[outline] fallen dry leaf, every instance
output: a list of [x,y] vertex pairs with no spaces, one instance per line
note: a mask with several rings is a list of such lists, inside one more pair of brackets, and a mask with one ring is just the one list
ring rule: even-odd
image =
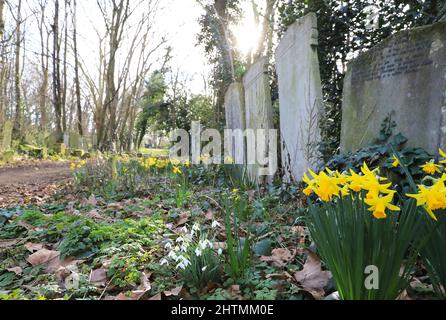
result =
[[98,203],[96,197],[92,194],[85,202],[86,205],[97,206]]
[[44,246],[42,245],[44,244],[37,244],[29,242],[25,244],[25,248],[31,253],[33,253],[37,251],[42,250]]
[[0,249],[6,249],[14,246],[21,241],[17,239],[12,239],[10,240],[0,240]]
[[8,272],[12,272],[16,274],[18,276],[20,276],[23,272],[22,268],[20,267],[15,267],[13,268],[8,268],[7,270]]
[[263,262],[271,262],[277,267],[283,268],[284,267],[294,259],[296,255],[296,250],[293,250],[293,252],[286,248],[281,248],[277,249],[274,249],[271,256],[263,256],[259,259]]
[[331,278],[331,272],[322,270],[322,266],[320,258],[315,254],[311,252],[307,252],[308,254],[307,260],[302,271],[297,272],[294,276],[296,281],[301,285],[302,289],[312,294],[315,299],[319,300],[323,298],[325,294],[324,288],[328,285]]
[[107,282],[107,270],[102,268],[100,269],[92,270],[90,274],[89,282],[95,286],[100,287],[105,286]]
[[115,300],[122,301],[134,301],[139,300],[145,295],[147,291],[141,290],[136,290],[138,291],[133,291],[125,293],[120,293],[115,299]]
[[177,295],[178,297],[181,292],[183,288],[182,286],[169,291],[165,291],[164,294],[167,297],[174,296],[176,297]]
[[190,215],[188,212],[182,212],[179,217],[179,219],[175,226],[175,228],[177,228],[184,225],[189,221]]
[[45,249],[41,249],[27,258],[27,261],[33,266],[46,265],[46,271],[49,273],[53,273],[57,271],[61,265],[60,256],[60,252],[56,251],[53,251]]

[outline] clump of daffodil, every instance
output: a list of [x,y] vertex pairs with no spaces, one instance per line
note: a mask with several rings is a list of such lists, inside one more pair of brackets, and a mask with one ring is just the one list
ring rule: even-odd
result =
[[431,161],[422,166],[421,167],[421,168],[426,174],[433,175],[437,173],[441,173],[443,168],[441,165],[437,165],[434,160],[431,160]]
[[327,169],[317,174],[309,170],[312,179],[305,173],[303,180],[307,185],[303,192],[307,197],[314,193],[324,202],[328,202],[332,201],[334,197],[345,197],[351,195],[351,192],[356,193],[365,192],[366,196],[364,202],[371,207],[369,211],[373,212],[374,217],[378,219],[383,219],[387,217],[386,210],[396,211],[400,211],[400,208],[392,204],[395,192],[390,189],[392,183],[381,183],[386,180],[379,176],[377,170],[370,170],[365,162],[359,175],[352,170],[342,174],[337,171],[335,172]]
[[84,160],[80,161],[77,165],[76,163],[72,163],[70,167],[71,167],[71,170],[81,169],[86,166],[86,162],[87,161]]

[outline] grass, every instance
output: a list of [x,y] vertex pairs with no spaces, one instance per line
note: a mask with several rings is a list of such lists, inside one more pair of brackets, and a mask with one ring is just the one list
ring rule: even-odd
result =
[[141,148],[140,151],[142,154],[151,157],[165,157],[169,156],[169,150],[165,149],[153,149]]

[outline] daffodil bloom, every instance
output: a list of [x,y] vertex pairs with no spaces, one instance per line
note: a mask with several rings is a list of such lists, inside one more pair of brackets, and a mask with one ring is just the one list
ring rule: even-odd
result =
[[157,162],[157,159],[155,158],[149,158],[148,163],[149,167],[153,167],[156,166]]
[[189,168],[191,166],[191,162],[189,160],[185,160],[183,163],[185,167]]
[[181,163],[181,161],[177,159],[173,159],[172,161],[171,159],[171,164],[174,166],[179,166]]
[[319,197],[322,201],[327,202],[331,201],[332,200],[334,196],[336,196],[340,194],[341,189],[338,184],[338,179],[333,177],[328,176],[325,172],[321,172],[318,177],[318,186],[314,191]]
[[400,166],[400,162],[398,158],[394,155],[392,158],[394,160],[392,164],[393,167],[396,168]]
[[370,206],[369,211],[373,212],[374,217],[377,219],[383,219],[387,218],[386,210],[397,211],[401,210],[399,207],[392,204],[394,193],[390,193],[386,195],[381,195],[376,192],[369,193],[368,198],[363,201]]
[[436,174],[437,173],[441,173],[442,166],[435,164],[436,163],[432,160],[433,161],[429,162],[422,166],[421,167],[425,173],[432,175]]
[[182,173],[181,169],[179,167],[175,166],[173,168],[173,174],[177,174],[181,175]]
[[76,169],[76,165],[77,164],[73,163],[71,165],[71,170],[75,170]]
[[366,182],[365,181],[364,176],[361,176],[356,173],[352,170],[350,171],[350,175],[347,180],[348,181],[350,190],[351,190],[358,193],[359,192],[361,192],[364,188]]
[[417,200],[417,206],[424,207],[430,216],[436,221],[438,220],[434,212],[436,210],[442,209],[446,209],[446,189],[445,185],[446,175],[442,175],[444,176],[436,182],[432,187],[427,187],[420,184],[418,194],[407,194],[408,197],[413,198]]

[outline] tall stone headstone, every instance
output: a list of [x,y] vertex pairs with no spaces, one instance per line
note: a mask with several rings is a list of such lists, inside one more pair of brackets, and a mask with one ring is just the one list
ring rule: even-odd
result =
[[308,168],[315,169],[321,157],[319,153],[320,135],[319,123],[323,102],[322,89],[317,48],[318,44],[317,18],[315,14],[311,13],[300,19],[290,26],[280,43],[276,51],[276,65],[279,83],[282,154],[282,165],[288,180],[300,181]]
[[244,137],[240,134],[245,131],[246,126],[245,109],[245,104],[244,89],[242,83],[236,82],[231,84],[225,96],[226,129],[232,130],[232,134],[226,136],[227,139],[226,144],[231,156],[237,164],[244,164],[246,160],[245,157]]
[[247,139],[248,142],[247,161],[250,166],[248,166],[248,176],[253,181],[259,181],[259,168],[264,167],[264,165],[258,163],[259,155],[259,147],[261,147],[260,138],[267,142],[269,141],[270,137],[267,130],[273,129],[273,116],[271,94],[267,69],[267,62],[265,58],[261,58],[248,70],[243,80],[245,92],[246,124],[246,129],[254,129],[256,136],[256,160],[254,165],[250,159],[254,156],[250,150],[250,138]]
[[387,39],[349,63],[344,85],[343,116],[342,126],[341,147],[343,152],[352,151],[372,143],[379,136],[382,123],[390,115],[397,125],[395,133],[400,132],[409,139],[408,146],[421,147],[431,153],[437,153],[440,147],[446,147],[446,21],[432,25],[400,32]]
[[9,150],[11,147],[12,139],[13,123],[10,121],[6,121],[3,126],[1,138],[0,143],[0,149],[5,150]]

